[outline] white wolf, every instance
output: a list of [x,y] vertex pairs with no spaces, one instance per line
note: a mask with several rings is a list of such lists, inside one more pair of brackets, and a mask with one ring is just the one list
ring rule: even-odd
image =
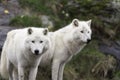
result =
[[87,43],[90,42],[91,38],[91,36],[92,32],[90,27],[91,23],[91,20],[87,21],[79,21],[78,19],[74,19],[69,25],[57,31],[49,33],[49,36],[51,40],[52,46],[49,50],[50,53],[47,53],[43,54],[43,56],[41,60],[40,66],[42,66],[48,64],[48,62],[52,61],[52,80],[62,80],[63,78],[63,72],[65,64],[70,60],[73,56],[74,55],[82,50]]
[[35,80],[37,72],[38,66],[40,62],[42,55],[46,52],[47,52],[48,49],[50,45],[50,41],[48,37],[47,38],[48,29],[46,28],[37,28],[31,27],[29,28],[19,29],[10,31],[7,35],[7,38],[4,44],[1,57],[1,62],[0,69],[1,75],[5,78],[7,78],[7,74],[9,76],[9,80],[24,80],[25,75],[24,74],[25,70],[28,69],[29,69],[29,74],[28,76],[29,80]]

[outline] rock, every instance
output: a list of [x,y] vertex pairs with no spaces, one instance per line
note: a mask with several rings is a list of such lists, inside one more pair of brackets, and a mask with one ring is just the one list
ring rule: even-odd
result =
[[50,17],[45,15],[41,15],[40,18],[43,26],[50,28],[50,29],[53,28],[53,23],[54,22],[50,21]]
[[104,43],[100,43],[99,46],[99,50],[106,55],[111,55],[116,58],[118,66],[117,64],[117,68],[120,70],[120,41],[112,41],[111,40],[110,45],[108,45]]
[[14,27],[2,26],[0,26],[0,55],[1,53],[4,42],[6,38],[7,32],[13,29],[17,29]]
[[13,18],[17,15],[18,15],[22,13],[21,10],[20,6],[19,5],[18,0],[3,0],[0,4],[0,54],[4,43],[4,40],[5,42],[7,32],[13,29],[15,29],[15,27],[10,27],[8,26],[11,19]]
[[120,42],[119,41],[117,42],[112,42],[110,43],[112,44],[108,45],[104,43],[99,44],[99,50],[105,54],[107,55],[111,55],[120,60]]
[[16,15],[20,15],[22,12],[22,11],[19,5],[18,0],[8,0],[10,1],[6,0],[4,2],[3,0],[1,4],[0,2],[0,25],[4,26],[8,26],[11,19],[15,17]]

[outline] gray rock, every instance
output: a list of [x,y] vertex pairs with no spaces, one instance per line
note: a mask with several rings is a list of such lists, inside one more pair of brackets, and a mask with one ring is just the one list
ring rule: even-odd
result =
[[12,30],[13,29],[17,29],[14,27],[2,26],[0,26],[0,53],[1,55],[2,48],[7,35],[8,31]]
[[111,40],[110,45],[108,45],[104,43],[99,44],[99,50],[106,55],[112,55],[115,59],[116,57],[117,63],[117,67],[115,68],[120,70],[120,41],[112,41]]
[[107,55],[111,55],[115,57],[116,59],[120,60],[120,41],[116,41],[114,42],[112,41],[110,45],[109,45],[102,43],[99,45],[99,50],[105,54]]
[[40,18],[43,26],[50,28],[53,28],[53,23],[50,19],[50,17],[45,15],[41,15]]
[[[22,11],[19,5],[18,0],[6,0],[6,3],[4,0],[4,3],[0,3],[0,25],[4,26],[8,26],[11,19],[15,17],[16,15],[20,15],[22,12]],[[5,10],[9,11],[7,12],[9,13],[5,13]]]

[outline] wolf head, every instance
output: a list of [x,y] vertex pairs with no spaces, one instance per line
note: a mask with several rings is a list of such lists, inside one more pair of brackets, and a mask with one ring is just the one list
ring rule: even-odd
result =
[[47,36],[48,30],[47,28],[28,28],[27,32],[27,36],[29,37],[26,38],[25,45],[30,52],[36,55],[40,55],[44,53],[48,48],[49,44],[49,40]]
[[92,33],[90,25],[91,25],[91,20],[85,21],[79,21],[78,19],[74,19],[71,24],[73,28],[72,32],[74,41],[84,42],[85,43],[89,43],[91,40],[91,35]]

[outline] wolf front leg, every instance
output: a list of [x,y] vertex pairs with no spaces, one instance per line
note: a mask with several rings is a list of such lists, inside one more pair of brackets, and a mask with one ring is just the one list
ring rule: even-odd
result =
[[52,80],[58,80],[59,71],[60,61],[56,60],[53,60],[52,67]]
[[66,63],[61,63],[59,69],[59,73],[58,77],[59,79],[57,80],[63,80],[63,75],[65,64]]
[[18,70],[14,68],[13,75],[13,80],[18,80]]
[[35,80],[36,78],[38,67],[31,67],[30,69],[29,76],[29,80]]
[[7,63],[8,61],[7,66],[7,67],[9,75],[9,80],[13,80],[13,65],[8,59]]
[[19,65],[18,68],[18,76],[19,80],[24,80],[24,68],[23,67]]

